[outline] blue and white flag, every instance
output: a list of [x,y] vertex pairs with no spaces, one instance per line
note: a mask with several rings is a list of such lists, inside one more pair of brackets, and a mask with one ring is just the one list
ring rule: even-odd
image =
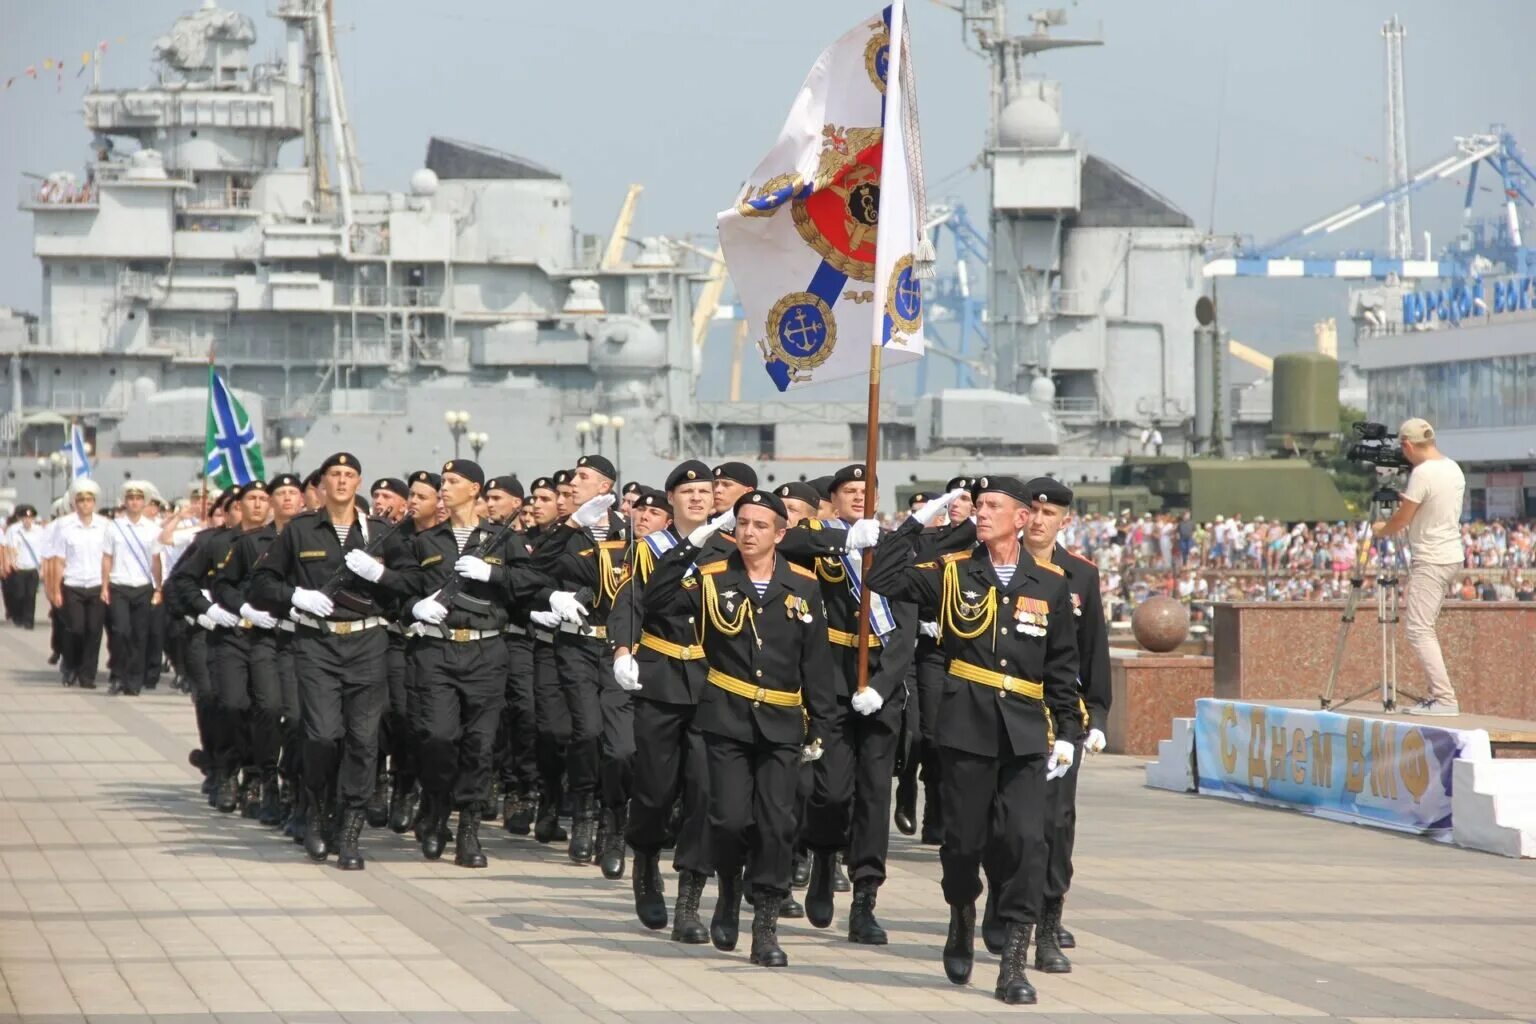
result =
[[69,459],[71,468],[70,478],[74,480],[90,478],[91,472],[89,453],[82,429],[78,423],[71,425],[70,436],[61,450]]
[[210,365],[205,447],[206,455],[205,474],[214,485],[222,490],[265,478],[265,469],[261,446],[245,409]]
[[932,249],[923,236],[924,196],[914,83],[902,0],[897,0],[877,15],[860,23],[821,54],[802,85],[775,145],[748,179],[733,206],[717,216],[722,248],[748,324],[758,331],[767,371],[778,389],[869,372],[870,346],[882,346],[886,366],[912,361],[923,355],[921,276],[931,276]]

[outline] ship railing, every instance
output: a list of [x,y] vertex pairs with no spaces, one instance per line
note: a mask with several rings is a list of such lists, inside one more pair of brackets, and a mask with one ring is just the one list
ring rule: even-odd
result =
[[353,285],[351,305],[370,308],[391,307],[441,307],[443,288],[434,286],[409,286]]
[[18,209],[48,209],[73,208],[96,209],[99,205],[99,194],[94,184],[60,180],[40,181],[27,180],[18,183],[17,194]]
[[339,388],[320,396],[314,404],[316,413],[329,413],[335,415],[401,415],[408,411],[407,393],[402,389],[390,388],[359,389],[355,388]]
[[1099,414],[1100,406],[1099,399],[1091,396],[1085,397],[1059,397],[1053,399],[1053,410],[1056,414],[1065,418],[1084,419],[1096,418]]
[[89,394],[82,390],[62,389],[53,391],[49,398],[49,410],[60,415],[77,415],[102,412],[118,412],[125,411],[127,407],[126,396],[109,391],[105,394]]
[[223,187],[201,187],[178,192],[177,203],[178,209],[222,211],[251,209],[252,192],[251,188]]

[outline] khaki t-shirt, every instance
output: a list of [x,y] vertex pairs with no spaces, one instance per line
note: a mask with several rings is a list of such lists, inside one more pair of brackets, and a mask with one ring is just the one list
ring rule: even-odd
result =
[[1426,460],[1412,470],[1403,497],[1420,505],[1407,530],[1411,556],[1416,561],[1433,565],[1460,564],[1464,559],[1460,526],[1465,487],[1464,474],[1456,462],[1448,458]]

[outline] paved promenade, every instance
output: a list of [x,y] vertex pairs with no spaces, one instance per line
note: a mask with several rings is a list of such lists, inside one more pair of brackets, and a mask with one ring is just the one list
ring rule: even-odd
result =
[[791,968],[772,972],[746,964],[747,936],[736,954],[676,945],[644,930],[633,917],[628,887],[567,863],[561,851],[487,827],[491,869],[476,872],[422,860],[411,845],[383,830],[365,834],[366,872],[346,873],[307,862],[297,847],[253,822],[219,815],[205,805],[185,753],[196,742],[188,699],[162,692],[135,699],[63,689],[45,662],[45,635],[0,627],[0,1021],[331,1021],[772,1022],[776,1024],[1038,1019],[1076,1024],[1194,1022],[1536,1020],[1536,867],[1431,843],[1265,810],[1142,789],[1139,760],[1104,756],[1091,759],[1082,781],[1076,882],[1066,915],[1079,940],[1070,976],[1031,975],[1041,994],[1038,1008],[1007,1008],[990,998],[997,961],[980,950],[972,987],[947,985],[937,959],[948,917],[939,894],[936,852],[898,834],[878,914],[892,936],[885,948],[853,947],[842,941],[846,896],[833,929],[820,933],[799,920],[781,928]]

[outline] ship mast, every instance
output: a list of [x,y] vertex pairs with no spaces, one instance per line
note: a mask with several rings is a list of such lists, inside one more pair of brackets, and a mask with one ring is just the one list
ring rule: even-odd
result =
[[[349,228],[353,220],[352,196],[363,187],[357,149],[346,104],[335,43],[333,0],[285,0],[278,13],[288,24],[288,75],[295,84],[302,84],[304,91],[304,144],[312,200],[317,212],[331,208],[328,199],[335,196],[344,228]],[[324,142],[328,140],[335,158],[337,187],[333,188]],[[324,124],[326,140],[322,138],[320,125]],[[323,89],[324,107],[320,104]]]

